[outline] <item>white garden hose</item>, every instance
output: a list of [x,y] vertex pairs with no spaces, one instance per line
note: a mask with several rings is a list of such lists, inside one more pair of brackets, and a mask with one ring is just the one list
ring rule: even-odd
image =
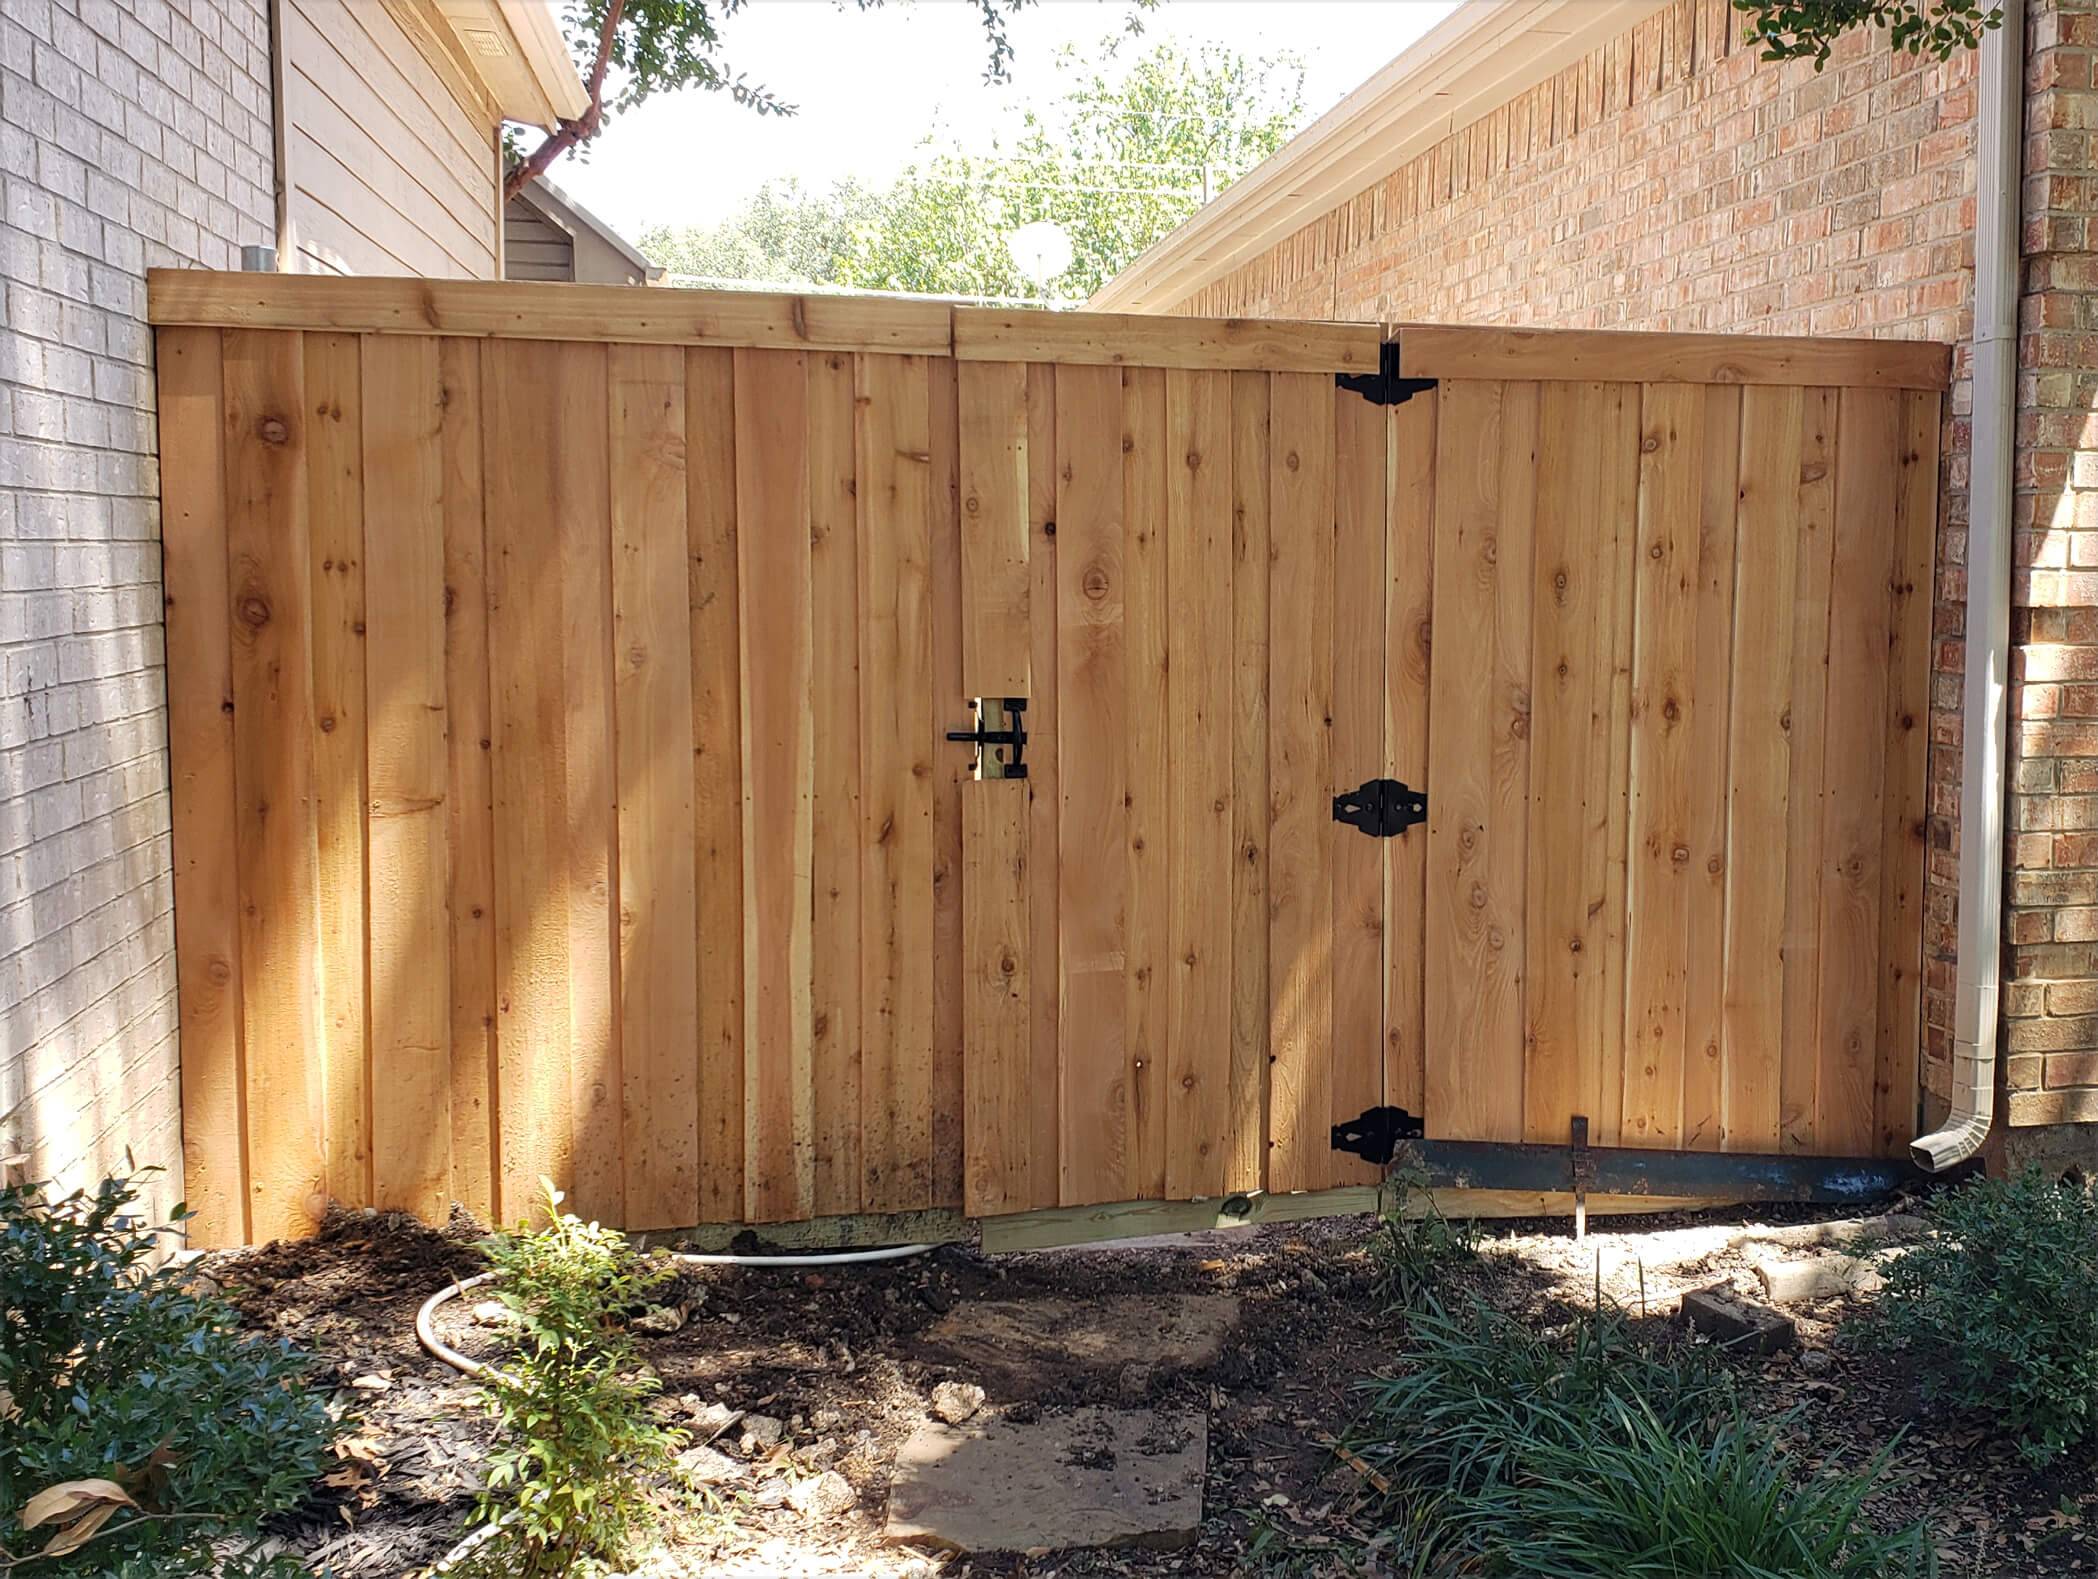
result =
[[[920,1243],[866,1250],[770,1256],[687,1253],[674,1253],[668,1258],[680,1265],[782,1268],[813,1268],[886,1262],[913,1257],[934,1250],[934,1244]],[[491,1270],[453,1283],[431,1295],[420,1307],[415,1318],[415,1332],[421,1346],[434,1357],[466,1375],[475,1376],[491,1373],[491,1368],[444,1343],[435,1333],[434,1320],[436,1313],[457,1296],[494,1280],[498,1275]],[[492,1373],[500,1380],[510,1380],[498,1372]]]

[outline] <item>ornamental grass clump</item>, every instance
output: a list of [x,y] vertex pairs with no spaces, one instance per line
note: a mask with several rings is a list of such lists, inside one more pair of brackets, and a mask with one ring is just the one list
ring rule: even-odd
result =
[[1926,1399],[1986,1422],[2014,1441],[2025,1459],[2039,1467],[2098,1439],[2098,1194],[2080,1179],[2056,1180],[2032,1168],[2012,1179],[1979,1178],[1935,1197],[1925,1209],[1930,1231],[1923,1240],[1887,1262],[1884,1289],[1857,1329],[1867,1345],[1900,1354]]
[[508,1574],[544,1579],[620,1562],[655,1520],[653,1489],[665,1479],[684,1436],[657,1423],[648,1406],[660,1383],[642,1367],[624,1318],[652,1290],[676,1275],[666,1259],[641,1257],[619,1233],[561,1211],[562,1194],[544,1182],[546,1224],[493,1236],[485,1242],[499,1299],[516,1318],[516,1350],[480,1376],[486,1402],[500,1429],[478,1510],[479,1522],[496,1530],[489,1552]]
[[311,1360],[286,1341],[243,1332],[230,1305],[198,1289],[160,1259],[155,1234],[131,1212],[139,1191],[130,1179],[108,1179],[94,1191],[57,1196],[36,1183],[0,1189],[0,1571],[139,1579],[295,1574],[306,1571],[290,1558],[261,1556],[263,1520],[296,1509],[328,1464],[343,1426],[311,1383]]
[[1409,1354],[1401,1371],[1362,1383],[1365,1406],[1347,1445],[1384,1499],[1383,1513],[1415,1573],[1525,1574],[1574,1579],[1767,1579],[1886,1579],[1927,1572],[1930,1556],[1918,1528],[1883,1535],[1863,1513],[1887,1468],[1883,1455],[1854,1472],[1802,1473],[1782,1449],[1773,1428],[1746,1415],[1729,1375],[1703,1346],[1662,1348],[1640,1338],[1614,1312],[1599,1312],[1547,1337],[1476,1300],[1454,1311],[1431,1299],[1411,1317]]

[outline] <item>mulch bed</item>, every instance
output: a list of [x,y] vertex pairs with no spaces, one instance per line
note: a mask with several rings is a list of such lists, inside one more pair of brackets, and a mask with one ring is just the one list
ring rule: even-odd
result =
[[[1396,1363],[1405,1327],[1377,1295],[1371,1224],[1359,1219],[1199,1236],[1180,1246],[987,1257],[953,1246],[911,1261],[813,1272],[696,1269],[671,1296],[689,1312],[679,1330],[642,1340],[673,1418],[720,1404],[783,1421],[783,1448],[742,1453],[733,1428],[713,1445],[745,1463],[739,1480],[677,1515],[669,1548],[641,1572],[651,1579],[717,1574],[1028,1575],[1382,1574],[1383,1540],[1362,1506],[1360,1482],[1329,1446],[1351,1415],[1351,1379]],[[358,1418],[352,1455],[303,1515],[279,1529],[287,1547],[346,1579],[415,1573],[461,1537],[490,1435],[470,1382],[422,1353],[411,1330],[416,1308],[433,1290],[480,1267],[470,1221],[437,1232],[395,1215],[338,1214],[317,1239],[214,1259],[209,1270],[250,1323],[308,1347]],[[961,1558],[880,1544],[890,1462],[925,1413],[935,1383],[980,1381],[994,1408],[1052,1410],[1087,1404],[1207,1409],[1210,1465],[1201,1544],[1183,1552],[1114,1551],[1025,1558]],[[1949,1575],[2038,1576],[2098,1573],[2098,1469],[2088,1459],[2039,1475],[1969,1425],[1925,1412],[1898,1366],[1837,1341],[1845,1299],[1799,1311],[1799,1354],[1735,1361],[1806,1458],[1855,1462],[1892,1439],[1903,1479],[1874,1509],[1887,1522],[1927,1518]],[[1233,1294],[1241,1303],[1240,1328],[1213,1363],[1190,1371],[1076,1364],[973,1369],[933,1334],[940,1317],[966,1301],[1082,1300],[1166,1292]],[[1533,1322],[1561,1323],[1593,1300],[1593,1256],[1559,1222],[1508,1225],[1454,1282]],[[1747,1271],[1730,1250],[1645,1280],[1650,1324],[1668,1324],[1679,1291]],[[857,1500],[840,1514],[807,1518],[788,1503],[792,1485],[830,1469],[845,1477]],[[470,1294],[446,1311],[446,1341],[483,1358],[499,1352],[500,1330],[475,1319]],[[1609,1233],[1751,1219],[1739,1213],[1598,1223]],[[1618,1275],[1604,1292],[1637,1315],[1637,1292]]]

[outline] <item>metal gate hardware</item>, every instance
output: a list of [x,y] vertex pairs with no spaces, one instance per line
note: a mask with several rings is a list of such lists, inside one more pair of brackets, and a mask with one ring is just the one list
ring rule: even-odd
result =
[[[947,741],[973,744],[978,754],[976,771],[979,778],[1025,779],[1028,775],[1024,760],[1024,751],[1028,736],[1024,721],[1026,698],[975,698],[974,703],[975,727],[967,731],[946,732]],[[986,720],[991,708],[1001,709],[1008,722],[1006,729],[987,728]],[[992,748],[1008,748],[1004,753]]]
[[1331,1146],[1333,1150],[1349,1152],[1377,1165],[1389,1164],[1399,1139],[1419,1139],[1424,1133],[1423,1121],[1400,1107],[1381,1106],[1369,1109],[1352,1121],[1331,1128]]
[[1416,394],[1436,387],[1438,380],[1431,378],[1410,378],[1401,375],[1399,367],[1400,351],[1399,341],[1391,340],[1381,345],[1379,370],[1372,374],[1337,373],[1334,378],[1338,388],[1361,394],[1375,406],[1393,406],[1402,404]]
[[1389,779],[1371,779],[1354,791],[1336,795],[1333,800],[1333,820],[1353,826],[1372,837],[1385,838],[1398,836],[1427,818],[1427,796],[1400,781]]

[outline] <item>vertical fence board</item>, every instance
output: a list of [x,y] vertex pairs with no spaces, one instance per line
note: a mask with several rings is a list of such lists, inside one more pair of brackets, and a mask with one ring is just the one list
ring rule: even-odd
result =
[[322,1080],[324,1103],[321,1141],[327,1192],[344,1202],[374,1200],[372,1127],[388,1098],[373,1082],[368,998],[367,829],[365,466],[359,340],[355,335],[310,333],[303,336],[308,423],[309,545],[312,610],[313,768]]
[[[1384,410],[1349,391],[1336,391],[1335,401],[1335,565],[1333,613],[1333,712],[1330,796],[1384,774],[1387,661],[1386,598],[1386,469],[1390,426]],[[1385,1102],[1385,842],[1336,826],[1333,836],[1333,1014],[1330,1124],[1346,1122]],[[1381,1167],[1329,1150],[1329,1179],[1332,1184],[1373,1183],[1382,1177]]]
[[697,889],[694,843],[692,647],[686,575],[688,561],[685,366],[676,348],[613,346],[608,353],[613,612],[615,793],[619,847],[619,970],[625,1226],[638,1229],[683,1226],[695,1220],[698,1207],[699,1017],[696,965]]
[[1060,950],[1060,1200],[1068,1206],[1121,1199],[1127,1147],[1124,995],[1127,664],[1124,614],[1120,372],[1111,368],[1063,366],[1056,373],[1058,464],[1057,643],[1060,812],[1057,873]]
[[248,1238],[240,954],[240,886],[237,853],[234,717],[225,471],[222,423],[222,335],[218,329],[182,328],[160,330],[157,347],[173,855],[185,1185],[193,1235],[202,1243],[240,1243]]
[[325,1108],[316,1051],[320,1048],[316,839],[312,743],[310,539],[303,346],[298,335],[228,330],[223,349],[226,519],[231,607],[237,869],[241,874],[240,943],[244,1047],[256,1054],[244,1060],[250,1232],[261,1240],[308,1232],[319,1219],[325,1188],[321,1137]]
[[570,1045],[568,883],[556,853],[565,848],[567,821],[563,583],[555,493],[559,436],[553,397],[561,374],[560,348],[548,342],[483,342],[484,473],[491,533],[488,548],[497,989],[497,1116],[499,1142],[495,1209],[502,1222],[519,1221],[532,1209],[543,1175],[565,1185],[573,1133],[568,1049]]
[[926,1206],[932,1200],[933,994],[933,689],[931,368],[923,359],[859,357],[858,476],[863,695],[862,1054],[863,1209],[888,1212]]
[[1803,391],[1799,491],[1797,583],[1793,629],[1791,743],[1787,800],[1785,962],[1783,985],[1784,1040],[1780,1061],[1780,1141],[1785,1151],[1815,1151],[1820,1078],[1818,1061],[1822,823],[1827,732],[1828,650],[1835,501],[1836,392],[1827,388]]
[[961,588],[961,683],[967,696],[1027,697],[1030,693],[1031,649],[1028,507],[1029,443],[1028,367],[1023,363],[973,362],[958,363],[959,520]]
[[1312,375],[1276,375],[1271,383],[1271,542],[1269,719],[1271,819],[1269,838],[1271,1057],[1269,1187],[1276,1190],[1324,1188],[1331,1168],[1333,981],[1332,975],[1333,873],[1332,769],[1334,556],[1334,402],[1331,382]]
[[1027,784],[1016,780],[980,780],[961,785],[962,849],[964,1076],[964,1210],[971,1215],[992,1215],[1027,1209],[1033,1193],[1028,915]]
[[1878,1152],[1899,1157],[1919,1124],[1919,1063],[1921,1055],[1923,893],[1926,850],[1930,637],[1936,524],[1940,401],[1935,393],[1908,391],[1901,394],[1899,471],[1896,486],[1891,580],[1893,599],[1887,660],[1888,693],[1879,956],[1880,984],[1876,1097]]
[[1612,511],[1613,476],[1634,444],[1624,385],[1563,383],[1543,386],[1540,405],[1533,585],[1532,718],[1527,839],[1526,1025],[1529,1040],[1523,1110],[1524,1137],[1546,1143],[1565,1142],[1576,1114],[1599,1122],[1606,1001],[1604,991],[1612,665],[1620,522]]
[[451,1197],[451,1007],[447,889],[445,619],[442,420],[444,396],[437,341],[426,337],[370,336],[363,343],[364,565],[370,584],[384,591],[368,607],[370,1050],[373,1203],[442,1223]]
[[614,747],[608,382],[608,346],[564,343],[559,354],[555,504],[563,597],[561,659],[565,669],[565,874],[568,891],[570,1042],[568,1048],[573,1138],[570,1168],[574,1212],[602,1217],[621,1208],[624,1180],[618,938],[618,892]]
[[1628,1145],[1674,1147],[1681,1143],[1692,915],[1692,815],[1693,805],[1697,582],[1706,390],[1701,386],[1647,385],[1643,391],[1631,744],[1626,1039],[1622,1141]]
[[496,1144],[494,1093],[495,1070],[496,969],[488,604],[480,349],[475,341],[449,337],[439,342],[442,411],[440,427],[445,617],[444,671],[447,763],[446,794],[449,916],[451,1195],[482,1221],[494,1221]]
[[743,1211],[745,1089],[741,680],[736,473],[736,432],[733,352],[699,347],[686,352],[687,525],[691,558],[688,585],[692,646],[694,843],[697,887],[695,947],[699,1026],[699,1209],[703,1221],[737,1221]]
[[1169,1000],[1163,1086],[1166,1111],[1166,1193],[1173,1198],[1222,1194],[1226,1190],[1231,1062],[1232,953],[1231,900],[1233,813],[1233,600],[1231,379],[1227,372],[1167,373],[1167,489],[1164,549],[1174,626],[1168,693],[1169,798],[1166,851],[1170,888],[1167,947]]
[[1059,1049],[1058,822],[1060,805],[1057,612],[1058,608],[1056,368],[1040,363],[1028,366],[1028,492],[1030,665],[1028,830],[1029,884],[1028,978],[1032,999],[1030,1092],[1032,1178],[1029,1204],[1042,1209],[1059,1203]]
[[802,352],[740,351],[735,352],[735,436],[743,715],[745,1045],[747,1050],[745,1214],[754,1223],[808,1216],[813,1186],[811,1146],[812,905],[810,569],[807,356]]
[[929,364],[929,419],[928,442],[932,537],[929,561],[933,661],[928,733],[922,734],[925,767],[932,792],[931,1071],[929,1127],[931,1138],[930,1201],[959,1201],[963,1190],[963,954],[961,782],[970,769],[968,749],[944,739],[948,719],[966,720],[969,700],[962,674],[964,604],[961,547],[958,364],[941,358]]
[[848,352],[817,355],[809,363],[809,425],[813,754],[812,813],[814,914],[812,920],[812,1129],[814,1210],[825,1215],[858,1211],[861,1195],[860,843],[861,699],[854,359]]
[[1723,1138],[1724,1067],[1722,1062],[1726,894],[1730,870],[1727,811],[1729,699],[1732,663],[1742,388],[1719,386],[1706,389],[1698,528],[1689,747],[1690,752],[1687,896],[1689,928],[1683,1059],[1683,1114],[1680,1143],[1685,1149],[1720,1150]]
[[1168,443],[1166,373],[1157,368],[1129,368],[1123,372],[1123,441],[1124,609],[1128,691],[1127,736],[1127,851],[1129,875],[1126,971],[1128,1135],[1124,1191],[1130,1199],[1162,1196],[1166,1179],[1166,1057],[1168,1033],[1170,920],[1169,664],[1174,616],[1168,579],[1167,514]]
[[[1429,739],[1438,392],[1430,389],[1391,409],[1390,468],[1386,512],[1388,597],[1386,610],[1385,719],[1385,774],[1422,790],[1435,778]],[[1386,843],[1387,880],[1384,1101],[1417,1115],[1423,1111],[1425,1073],[1426,910],[1429,830],[1422,825]]]
[[1270,500],[1269,374],[1238,371],[1231,375],[1232,633],[1232,733],[1231,1032],[1225,1188],[1241,1191],[1259,1189],[1265,1184],[1270,973],[1268,899],[1269,740],[1268,736]]
[[1786,828],[1791,775],[1795,598],[1798,574],[1802,399],[1797,388],[1760,386],[1743,391],[1739,529],[1728,756],[1730,848],[1722,1017],[1723,1059],[1722,1123],[1725,1145],[1733,1151],[1775,1152],[1779,1143],[1787,861],[1767,844],[1773,831]]
[[1530,609],[1540,389],[1535,384],[1467,382],[1443,387],[1436,467],[1435,603],[1438,650],[1434,664],[1430,748],[1440,778],[1430,799],[1426,1113],[1431,1133],[1444,1137],[1513,1140],[1521,1136],[1523,1087],[1523,893],[1527,860]]
[[1838,397],[1835,525],[1828,639],[1828,739],[1842,746],[1828,753],[1823,819],[1819,1041],[1821,1062],[1816,1131],[1820,1145],[1837,1154],[1858,1155],[1875,1149],[1879,981],[1874,946],[1880,936],[1882,801],[1886,763],[1887,728],[1892,566],[1901,445],[1899,391],[1844,389]]

